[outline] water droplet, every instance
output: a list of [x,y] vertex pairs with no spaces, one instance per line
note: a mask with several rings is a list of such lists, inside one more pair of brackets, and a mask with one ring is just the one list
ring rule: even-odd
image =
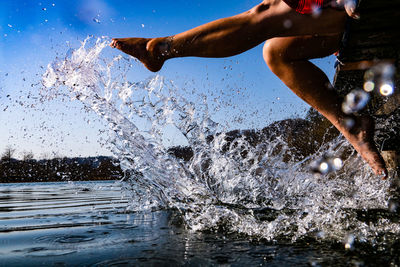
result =
[[46,11],[48,9],[46,8],[42,8],[43,11]]
[[322,174],[327,174],[329,171],[329,166],[327,162],[321,162],[319,166],[319,169]]
[[293,22],[289,19],[286,19],[283,24],[285,28],[289,29],[290,28],[293,26]]
[[375,88],[375,83],[372,81],[366,81],[364,84],[364,90],[367,92],[372,92]]
[[343,123],[347,130],[348,129],[352,129],[354,127],[355,123],[354,119],[347,117],[349,118],[345,118],[343,122]]
[[320,263],[316,262],[317,261],[312,261],[311,264],[312,267],[320,267],[321,266]]
[[385,82],[387,83],[383,83],[380,88],[380,93],[384,96],[388,96],[392,95],[394,91],[393,84],[390,82]]
[[12,28],[13,26],[10,24],[8,24],[8,27]]
[[344,3],[344,4],[346,8],[346,10],[355,10],[357,6],[357,4],[356,0],[345,0]]
[[52,5],[54,8],[55,4],[55,3],[53,3]]
[[320,16],[322,11],[321,7],[317,5],[312,5],[312,16],[315,18]]
[[397,211],[399,207],[399,202],[393,199],[391,199],[388,201],[388,205],[389,211],[394,213],[397,212]]
[[395,69],[394,65],[390,64],[384,64],[382,67],[382,74],[385,78],[389,78],[393,76],[395,73]]
[[344,246],[346,250],[354,250],[354,244],[355,238],[353,234],[350,234],[346,236],[344,240]]
[[339,158],[334,158],[332,161],[332,166],[335,171],[338,170],[340,170],[343,166],[343,161]]
[[370,99],[370,98],[369,94],[362,90],[358,89],[352,91],[347,95],[346,95],[345,99],[342,105],[342,109],[344,113],[349,114],[351,114],[359,111],[363,109],[368,103]]
[[374,80],[375,76],[375,74],[373,70],[373,68],[372,68],[368,70],[367,70],[364,75],[364,80],[365,80],[368,81],[366,80],[370,81]]
[[325,238],[326,235],[324,231],[320,231],[315,235],[319,238],[323,238],[321,239]]

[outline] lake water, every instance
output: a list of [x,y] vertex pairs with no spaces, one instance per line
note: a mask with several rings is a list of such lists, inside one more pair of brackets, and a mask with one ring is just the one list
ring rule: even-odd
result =
[[164,210],[141,212],[128,212],[130,200],[123,183],[111,181],[101,182],[0,184],[0,266],[186,266],[339,266],[398,266],[400,251],[399,246],[382,247],[378,248],[370,244],[357,244],[350,250],[346,250],[343,244],[333,241],[318,241],[306,238],[293,243],[283,239],[272,241],[261,240],[242,235],[227,232],[222,228],[218,231],[205,231],[195,232],[186,230],[182,223],[182,216],[171,210]]

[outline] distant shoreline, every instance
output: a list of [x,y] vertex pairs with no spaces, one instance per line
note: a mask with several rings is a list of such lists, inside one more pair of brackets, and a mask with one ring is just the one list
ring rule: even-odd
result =
[[[45,183],[64,182],[87,182],[94,181],[92,182],[101,181],[117,181],[121,179],[121,177],[120,177],[113,179],[109,177],[107,178],[104,177],[91,179],[85,180],[81,179],[75,180],[68,180],[70,179],[62,180],[47,180],[33,179],[28,180],[23,177],[18,177],[17,179],[13,180],[6,180],[4,181],[2,177],[0,183],[1,184],[7,184],[18,183],[22,184],[27,183]],[[9,178],[12,179],[14,178]]]
[[81,180],[73,181],[69,180],[57,181],[35,181],[17,182],[0,182],[0,186],[4,185],[17,184],[21,184],[40,183],[45,184],[56,183],[66,183],[73,182],[71,183],[78,182],[94,182],[92,183],[99,182],[113,182],[120,181],[120,179],[109,179],[104,180],[100,179],[102,180]]
[[113,157],[99,156],[98,157],[68,158],[60,158],[41,160],[36,160],[32,159],[28,160],[4,159],[0,160],[0,183],[19,183],[42,182],[57,182],[80,181],[93,181],[116,180],[123,178],[123,171]]

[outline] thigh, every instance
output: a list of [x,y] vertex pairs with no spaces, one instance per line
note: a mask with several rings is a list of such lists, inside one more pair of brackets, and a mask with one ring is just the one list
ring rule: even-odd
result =
[[301,14],[297,12],[285,2],[282,0],[265,0],[264,2],[254,8],[250,14],[253,16],[253,22],[265,31],[267,39],[275,37],[285,37],[311,35],[317,34],[322,35],[337,34],[341,33],[344,29],[346,18],[346,14],[344,11],[340,11],[330,8],[321,9],[321,13],[316,16],[309,14]]
[[334,35],[317,36],[313,36],[309,35],[305,36],[285,37],[281,37],[273,38],[267,41],[264,48],[268,51],[268,54],[275,54],[274,58],[278,57],[286,61],[308,60],[309,59],[320,58],[328,56],[338,51],[342,37],[342,34],[332,34]]

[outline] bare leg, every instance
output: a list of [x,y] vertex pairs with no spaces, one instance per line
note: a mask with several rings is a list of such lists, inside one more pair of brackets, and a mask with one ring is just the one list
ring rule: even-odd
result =
[[[324,73],[308,61],[307,59],[329,55],[338,45],[338,36],[332,46],[332,38],[293,38],[292,36],[339,34],[344,27],[345,13],[331,9],[325,9],[317,19],[310,16],[298,14],[281,0],[265,0],[247,12],[235,16],[214,21],[179,34],[170,37],[154,38],[134,38],[114,39],[110,45],[119,49],[139,59],[151,71],[159,71],[166,60],[171,58],[191,56],[204,57],[226,57],[241,53],[259,44],[265,40],[277,37],[292,37],[279,39],[269,42],[264,51],[268,63],[273,71],[298,95],[330,120],[343,134],[361,155],[370,165],[376,173],[386,172],[385,165],[372,140],[373,128],[373,122],[369,117],[358,118],[356,127],[351,131],[342,126],[344,115],[341,110],[341,101],[334,91],[329,88],[329,81]],[[325,47],[320,41],[326,42]],[[279,50],[279,45],[285,48]],[[277,59],[276,64],[272,58]],[[286,27],[289,21],[290,27]]]
[[326,117],[336,127],[361,155],[364,160],[368,163],[377,175],[387,174],[384,162],[376,147],[373,139],[374,131],[374,122],[370,116],[354,117],[356,122],[354,127],[350,129],[345,127],[344,120],[346,116],[341,109],[342,100],[333,88],[325,74],[317,67],[307,60],[312,58],[323,57],[331,54],[337,50],[340,39],[340,35],[333,35],[316,37],[310,36],[274,38],[267,41],[264,47],[263,53],[266,62],[272,71],[296,94]]
[[[158,71],[162,66],[165,60],[172,58],[179,57],[193,56],[200,57],[226,57],[238,54],[250,49],[266,40],[274,37],[337,33],[341,32],[344,26],[344,22],[345,12],[329,9],[324,10],[322,15],[317,18],[310,16],[298,14],[285,3],[280,0],[264,0],[263,2],[248,11],[232,17],[220,19],[200,26],[182,33],[173,36],[158,38],[114,38],[111,45],[139,59],[150,71]],[[288,23],[292,26],[287,28]]]

